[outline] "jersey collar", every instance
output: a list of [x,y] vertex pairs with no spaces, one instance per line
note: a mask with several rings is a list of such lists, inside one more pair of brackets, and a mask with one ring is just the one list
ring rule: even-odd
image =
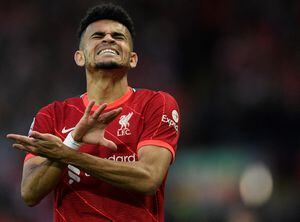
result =
[[[106,109],[112,109],[117,107],[121,105],[127,101],[131,96],[133,93],[133,89],[130,87],[128,87],[128,89],[125,94],[116,100],[112,102],[107,105]],[[81,96],[84,106],[87,107],[89,102],[87,94],[87,92]],[[92,109],[92,111],[94,111],[99,107],[98,105],[94,105]]]

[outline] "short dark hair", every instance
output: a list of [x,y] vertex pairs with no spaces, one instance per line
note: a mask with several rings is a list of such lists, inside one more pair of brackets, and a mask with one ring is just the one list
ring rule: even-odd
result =
[[127,12],[121,6],[115,5],[111,3],[105,3],[93,7],[88,10],[85,16],[81,21],[78,28],[77,32],[79,40],[81,39],[82,35],[88,26],[92,23],[99,20],[107,19],[116,21],[124,25],[129,31],[133,40],[135,37],[135,32],[133,22],[131,18]]

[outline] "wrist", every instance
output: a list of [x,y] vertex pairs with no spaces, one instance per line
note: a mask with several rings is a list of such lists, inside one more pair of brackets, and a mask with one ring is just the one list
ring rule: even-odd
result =
[[76,143],[81,143],[81,138],[79,138],[79,137],[75,135],[75,130],[71,131],[70,133],[74,141],[78,142]]
[[77,150],[79,149],[82,144],[83,143],[78,142],[75,140],[74,139],[72,133],[73,131],[69,133],[63,142],[63,144],[67,146],[72,149]]

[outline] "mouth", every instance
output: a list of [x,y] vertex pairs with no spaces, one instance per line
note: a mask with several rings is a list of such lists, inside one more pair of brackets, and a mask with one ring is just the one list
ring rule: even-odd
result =
[[105,48],[107,49],[102,49],[97,52],[97,55],[113,55],[111,56],[119,55],[119,52],[117,50],[109,48]]

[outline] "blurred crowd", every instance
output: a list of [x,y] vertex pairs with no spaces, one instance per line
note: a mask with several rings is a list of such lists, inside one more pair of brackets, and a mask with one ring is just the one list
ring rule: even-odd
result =
[[[154,0],[150,1],[126,0],[113,2],[122,4],[133,17],[137,34],[135,49],[139,56],[139,65],[129,73],[129,84],[133,87],[167,91],[177,99],[181,108],[182,134],[175,163],[171,168],[167,197],[167,221],[244,222],[286,221],[290,222],[299,221],[300,154],[300,2],[295,0]],[[76,66],[73,60],[73,54],[78,46],[76,31],[79,21],[85,13],[86,9],[104,1],[79,1],[12,0],[1,1],[0,14],[0,83],[0,126],[2,134],[0,156],[0,222],[51,222],[51,197],[44,201],[36,208],[28,208],[22,202],[20,196],[20,182],[24,154],[11,148],[11,143],[5,139],[5,135],[10,132],[26,134],[34,115],[41,107],[54,101],[85,93],[85,79],[84,70]],[[272,178],[273,191],[268,200],[258,206],[249,205],[241,198],[238,185],[244,167],[257,161],[263,163]],[[202,181],[217,181],[218,185],[206,190],[207,185]],[[199,168],[199,171],[189,171],[192,167]],[[178,172],[186,177],[178,177]],[[188,183],[190,178],[194,186]],[[205,192],[219,195],[209,195]],[[194,202],[192,197],[197,197]]]

